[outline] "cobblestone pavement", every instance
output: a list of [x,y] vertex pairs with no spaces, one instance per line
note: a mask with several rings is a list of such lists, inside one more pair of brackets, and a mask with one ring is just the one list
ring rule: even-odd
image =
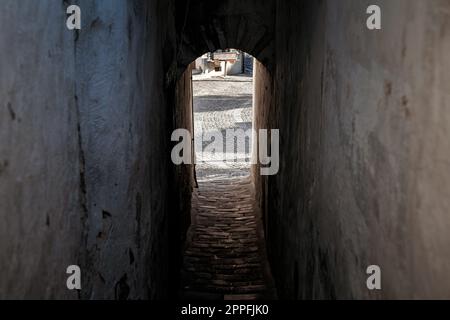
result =
[[[184,257],[182,276],[184,290],[182,295],[185,299],[230,300],[237,299],[244,300],[269,299],[275,296],[266,256],[260,217],[255,204],[254,189],[249,176],[250,165],[247,161],[249,154],[232,164],[225,164],[219,160],[220,156],[208,155],[207,162],[197,166],[199,188],[194,191],[192,202],[192,223],[188,236],[188,241]],[[251,104],[252,82],[239,79],[232,81],[225,81],[199,81],[194,83],[196,120],[202,119],[203,130],[221,130],[238,127],[251,128]]]
[[[250,135],[247,141],[244,153],[236,153],[237,149],[234,140],[226,139],[225,130],[230,129],[240,129],[247,130],[252,128],[252,104],[253,82],[251,77],[243,76],[229,76],[225,79],[220,77],[210,78],[202,78],[194,76],[194,111],[196,151],[197,161],[197,177],[199,180],[243,176],[249,176],[251,147],[252,140]],[[206,135],[215,132],[221,132],[223,141],[223,149],[213,153],[207,152],[200,154],[207,146],[212,144],[213,140]],[[236,154],[237,160],[233,162],[227,161],[225,164],[226,150]],[[202,135],[204,139],[201,145]]]

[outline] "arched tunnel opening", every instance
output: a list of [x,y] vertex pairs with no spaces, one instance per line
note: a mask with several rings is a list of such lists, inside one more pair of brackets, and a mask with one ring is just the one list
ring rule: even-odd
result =
[[196,178],[203,180],[210,180],[236,176],[250,176],[250,171],[252,154],[253,124],[253,95],[254,91],[253,70],[254,58],[243,52],[235,49],[231,49],[226,51],[222,50],[206,54],[196,59],[192,77],[193,87],[193,127]]
[[[379,0],[377,5],[352,0],[294,1],[224,0],[219,3],[205,0],[118,0],[78,1],[81,29],[69,28],[68,2],[3,0],[0,4],[0,179],[0,299],[193,299],[411,299],[450,298],[448,238],[450,197],[447,138],[449,133],[448,100],[450,31],[448,27],[450,3],[440,0]],[[223,179],[232,169],[207,171],[211,163],[196,164],[196,118],[212,119],[219,110],[233,128],[253,128],[252,154],[256,161],[237,170],[228,181]],[[233,85],[228,99],[192,76],[197,57],[234,48],[255,57],[252,83],[225,73],[220,81]],[[174,152],[180,142],[176,132],[190,136],[182,153]],[[220,98],[234,106],[211,111]],[[249,122],[250,89],[252,116]]]
[[[194,165],[182,167],[184,182],[191,185],[191,212],[185,214],[185,223],[182,227],[182,253],[179,262],[181,270],[179,298],[183,300],[195,299],[210,300],[243,300],[274,299],[277,294],[267,255],[265,232],[266,213],[261,206],[266,205],[261,183],[266,180],[260,176],[259,147],[259,130],[267,128],[268,112],[261,111],[270,109],[270,89],[271,75],[269,69],[273,64],[273,55],[270,12],[271,5],[263,4],[259,14],[235,2],[230,8],[209,3],[193,2],[180,7],[180,49],[177,55],[180,77],[177,83],[177,110],[183,115],[176,127],[189,129],[193,139],[191,154],[197,160]],[[233,77],[232,72],[241,62],[243,76]],[[251,78],[245,76],[245,68],[251,69]],[[207,17],[210,10],[216,11],[217,15]],[[266,130],[266,140],[270,138],[270,130]],[[241,54],[236,57],[231,57],[236,50]],[[198,68],[202,74],[192,75]]]
[[184,300],[194,299],[219,300],[244,300],[273,299],[276,295],[267,257],[260,209],[256,200],[255,187],[251,172],[252,158],[257,155],[253,150],[253,143],[257,147],[257,135],[254,135],[254,102],[255,85],[253,71],[264,67],[251,56],[237,49],[227,49],[205,54],[195,60],[187,71],[192,70],[192,134],[193,138],[194,176],[191,209],[191,220],[183,257],[180,298]]

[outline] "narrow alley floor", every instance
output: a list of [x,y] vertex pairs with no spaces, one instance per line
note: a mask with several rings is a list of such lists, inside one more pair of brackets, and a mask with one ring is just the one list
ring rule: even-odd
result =
[[195,219],[191,228],[191,239],[185,254],[183,274],[185,297],[190,298],[221,299],[230,300],[236,299],[243,300],[266,299],[273,298],[274,292],[266,257],[263,236],[258,214],[255,208],[253,187],[249,178],[239,178],[222,179],[199,183],[199,188],[194,196],[192,206]]
[[[246,149],[246,153],[232,163],[221,161],[223,153],[207,154],[197,166],[198,188],[194,192],[192,202],[192,224],[189,231],[182,272],[183,299],[220,300],[245,300],[272,299],[276,296],[267,259],[262,225],[255,199],[254,187],[251,181],[249,159],[250,149]],[[199,81],[194,81],[194,105],[196,132],[196,138],[201,133],[237,128],[248,130],[252,124],[252,95],[253,85],[251,77],[239,76],[240,77],[214,78],[201,77]]]

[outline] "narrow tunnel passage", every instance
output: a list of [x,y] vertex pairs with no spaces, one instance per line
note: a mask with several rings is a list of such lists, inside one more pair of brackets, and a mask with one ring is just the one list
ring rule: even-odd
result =
[[[280,299],[450,299],[450,161],[450,89],[450,0],[379,0],[377,7],[360,0],[189,0],[78,0],[82,28],[67,28],[69,1],[1,0],[0,11],[0,299],[104,299],[157,300],[202,294],[212,298],[231,298],[246,294],[248,299],[276,296]],[[199,129],[192,126],[199,119],[203,129],[223,133],[224,128],[261,130],[278,142],[274,174],[260,174],[267,164],[248,165],[244,160],[226,166],[212,155],[207,163],[175,163],[170,156],[177,142],[171,136],[179,129],[198,140]],[[192,62],[198,55],[233,47],[255,56],[253,113],[251,98],[253,91],[248,78],[229,75],[224,79],[191,79]],[[79,270],[78,287],[67,286],[68,270]],[[231,85],[228,94],[213,91],[218,84]],[[192,85],[198,93],[192,111]],[[375,269],[376,285],[368,283]],[[253,140],[249,145],[260,150],[260,145]]]
[[275,293],[267,259],[261,220],[255,196],[255,188],[251,178],[253,103],[254,84],[253,79],[253,58],[249,58],[251,65],[250,71],[245,73],[244,58],[246,54],[238,53],[241,59],[238,74],[233,76],[226,73],[227,67],[223,62],[219,70],[205,70],[200,74],[193,74],[193,101],[197,187],[193,193],[192,209],[191,213],[192,221],[184,257],[182,275],[183,299],[200,298],[210,300],[241,300],[274,299]]

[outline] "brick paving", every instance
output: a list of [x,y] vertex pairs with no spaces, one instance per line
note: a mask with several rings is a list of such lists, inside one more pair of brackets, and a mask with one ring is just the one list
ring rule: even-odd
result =
[[199,188],[194,196],[192,205],[194,220],[190,232],[190,241],[185,252],[183,272],[183,283],[185,297],[206,297],[220,299],[231,299],[236,298],[248,300],[273,298],[274,294],[272,288],[270,275],[265,253],[265,249],[259,216],[255,207],[253,187],[249,178],[233,178],[199,182]]

